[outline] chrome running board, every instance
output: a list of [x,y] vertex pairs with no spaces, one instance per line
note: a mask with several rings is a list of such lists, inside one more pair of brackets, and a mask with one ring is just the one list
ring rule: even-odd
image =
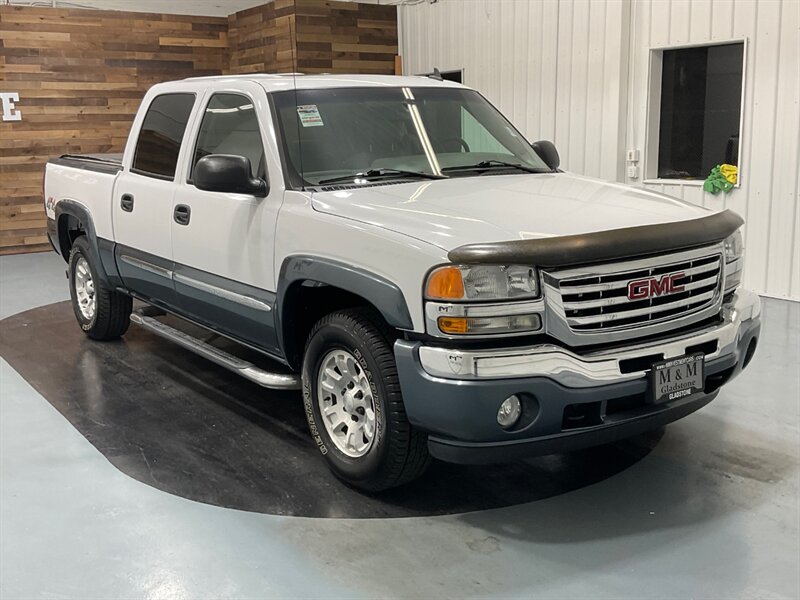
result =
[[146,308],[131,312],[130,321],[159,336],[171,341],[263,387],[274,389],[293,390],[301,388],[301,381],[299,376],[291,374],[272,373],[264,370],[251,363],[236,357],[188,334],[159,321],[152,316],[153,312]]

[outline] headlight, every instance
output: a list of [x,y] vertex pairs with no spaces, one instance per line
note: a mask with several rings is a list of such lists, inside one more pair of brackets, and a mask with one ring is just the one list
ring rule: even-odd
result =
[[542,318],[543,306],[540,301],[530,302],[540,295],[538,273],[534,267],[518,265],[505,266],[497,265],[476,265],[472,266],[448,265],[434,269],[429,275],[425,284],[427,331],[433,335],[460,336],[516,335],[540,331],[543,326]]
[[434,300],[512,300],[538,297],[539,293],[538,273],[534,267],[517,265],[506,266],[492,265],[458,266],[450,265],[435,269],[428,277],[425,288],[426,298]]
[[734,234],[725,239],[724,244],[725,266],[725,281],[724,290],[726,294],[736,289],[741,283],[742,277],[744,244],[741,230],[737,230]]
[[744,248],[743,243],[743,237],[740,229],[724,240],[724,246],[726,264],[739,259],[742,257]]

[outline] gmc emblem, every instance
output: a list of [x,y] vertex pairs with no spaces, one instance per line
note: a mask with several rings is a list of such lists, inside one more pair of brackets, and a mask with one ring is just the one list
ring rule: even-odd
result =
[[686,276],[684,272],[662,275],[660,278],[654,277],[632,281],[628,283],[628,298],[631,300],[640,300],[662,296],[684,291],[684,286],[676,283],[677,281]]

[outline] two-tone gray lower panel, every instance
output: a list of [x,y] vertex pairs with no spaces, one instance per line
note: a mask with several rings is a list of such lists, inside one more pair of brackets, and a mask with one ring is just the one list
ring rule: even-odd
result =
[[[264,312],[272,312],[272,304],[254,297],[252,293],[241,293],[230,290],[230,283],[227,283],[225,287],[209,283],[207,274],[201,278],[196,275],[193,277],[180,273],[173,273],[173,279],[176,284],[184,285],[195,289],[206,294],[219,298],[224,301],[240,305],[246,308]],[[263,292],[259,290],[257,294],[263,296],[267,296],[268,292]],[[274,295],[270,295],[274,300]]]
[[135,257],[128,253],[123,252],[119,256],[119,260],[126,265],[133,268],[138,269],[165,279],[171,280],[173,276],[173,272],[172,270],[144,260]]
[[[420,342],[400,340],[395,343],[395,355],[407,416],[414,426],[429,433],[429,447],[436,457],[457,462],[501,462],[522,456],[565,451],[641,432],[682,417],[712,400],[720,387],[740,372],[752,356],[760,331],[760,320],[756,318],[745,323],[740,329],[736,344],[727,355],[705,362],[705,393],[658,404],[651,403],[648,377],[591,387],[568,387],[545,375],[491,380],[458,380],[432,376],[422,367],[419,356]],[[522,400],[523,409],[520,423],[510,430],[503,429],[496,421],[500,404],[512,394]]]
[[157,256],[129,247],[117,244],[114,249],[115,261],[123,285],[138,297],[159,306],[174,310],[178,308],[178,303],[172,279],[174,264],[172,260]]
[[181,310],[197,321],[234,336],[248,343],[264,349],[273,354],[280,353],[277,340],[273,307],[276,297],[274,293],[198,270],[188,266],[176,264],[172,278],[180,303]]
[[430,436],[428,442],[429,451],[435,458],[447,462],[463,464],[489,464],[500,463],[538,456],[567,453],[589,447],[607,444],[657,429],[691,414],[713,401],[720,392],[716,391],[710,394],[704,394],[686,401],[660,409],[641,413],[617,422],[610,422],[584,430],[580,429],[534,438],[485,443],[473,443],[453,440],[445,437]]
[[261,289],[215,275],[128,247],[117,245],[116,250],[116,261],[125,286],[137,296],[155,305],[188,318],[196,323],[207,327],[266,352],[272,356],[280,355],[277,343],[273,310],[276,294]]

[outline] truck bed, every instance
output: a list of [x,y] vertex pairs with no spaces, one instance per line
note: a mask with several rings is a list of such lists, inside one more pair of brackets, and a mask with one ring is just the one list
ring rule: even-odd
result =
[[79,155],[67,154],[49,160],[45,169],[44,194],[47,218],[54,221],[51,227],[56,228],[57,208],[61,202],[81,205],[88,213],[96,236],[108,240],[113,240],[112,213],[112,199],[116,178],[122,171],[122,154],[95,154]]

